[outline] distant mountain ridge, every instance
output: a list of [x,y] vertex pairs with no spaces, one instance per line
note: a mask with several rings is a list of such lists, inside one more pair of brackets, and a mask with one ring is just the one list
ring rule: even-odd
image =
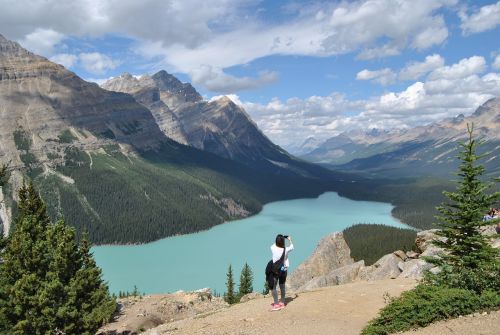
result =
[[384,175],[405,176],[413,173],[418,175],[433,174],[448,174],[456,165],[457,143],[465,139],[466,135],[467,124],[474,124],[474,136],[486,142],[482,149],[490,152],[490,159],[484,163],[489,171],[500,171],[498,160],[500,153],[500,98],[493,98],[478,107],[476,111],[469,116],[460,115],[425,126],[421,126],[405,130],[381,131],[373,130],[366,132],[359,131],[344,133],[330,139],[303,157],[310,161],[331,165],[334,169],[349,170],[349,171]]

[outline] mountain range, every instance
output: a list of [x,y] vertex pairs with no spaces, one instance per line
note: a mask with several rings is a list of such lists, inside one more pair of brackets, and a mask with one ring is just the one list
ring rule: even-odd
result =
[[123,74],[104,83],[102,87],[107,90],[131,94],[136,100],[150,110],[164,134],[180,143],[255,167],[285,173],[289,170],[302,175],[310,175],[311,166],[304,164],[290,155],[284,150],[270,141],[260,130],[243,109],[227,97],[223,97],[210,101],[203,100],[200,94],[188,83],[182,83],[175,77],[165,71],[160,71],[152,76],[146,75],[137,78],[127,73]]
[[92,240],[98,243],[128,243],[145,242],[171,235],[198,231],[228,220],[247,216],[260,210],[262,204],[274,200],[317,195],[332,187],[328,182],[336,179],[337,174],[316,165],[297,159],[270,141],[251,120],[244,110],[227,98],[206,102],[194,88],[164,71],[138,79],[126,73],[100,86],[85,81],[67,69],[27,50],[0,35],[0,163],[9,164],[11,174],[8,185],[1,192],[4,199],[0,205],[0,216],[5,233],[10,229],[15,211],[16,189],[30,178],[40,190],[52,217],[63,217],[80,232],[87,229]]
[[484,142],[479,148],[480,153],[488,152],[488,157],[483,161],[488,173],[493,174],[500,172],[500,165],[497,160],[500,155],[500,98],[494,98],[487,101],[469,116],[460,115],[427,125],[403,130],[396,129],[387,131],[376,129],[365,131],[354,131],[346,132],[325,141],[309,152],[302,155],[302,158],[328,166],[333,169],[387,177],[402,177],[432,175],[441,177],[450,175],[450,171],[456,170],[458,162],[456,158],[459,149],[457,143],[465,140],[467,136],[467,125],[474,125],[474,136]]

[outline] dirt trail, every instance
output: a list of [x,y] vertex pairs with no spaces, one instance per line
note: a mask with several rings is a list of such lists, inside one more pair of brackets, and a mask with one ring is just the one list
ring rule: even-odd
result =
[[211,314],[166,324],[150,330],[144,334],[152,335],[170,334],[243,335],[261,335],[272,334],[303,335],[328,334],[357,335],[371,318],[376,316],[380,308],[384,306],[384,294],[395,296],[415,286],[415,281],[410,279],[396,279],[370,282],[361,282],[332,287],[293,295],[288,304],[283,310],[275,312],[270,311],[271,298],[263,298],[236,305]]

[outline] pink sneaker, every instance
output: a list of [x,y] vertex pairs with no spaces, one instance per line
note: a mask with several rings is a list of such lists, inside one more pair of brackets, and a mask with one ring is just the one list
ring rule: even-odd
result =
[[272,311],[277,311],[281,310],[284,306],[283,305],[282,307],[280,303],[276,304],[273,304],[271,310]]
[[[285,303],[281,302],[279,302],[278,305],[282,305],[280,306],[285,307]],[[270,305],[273,306],[274,304],[272,301]]]

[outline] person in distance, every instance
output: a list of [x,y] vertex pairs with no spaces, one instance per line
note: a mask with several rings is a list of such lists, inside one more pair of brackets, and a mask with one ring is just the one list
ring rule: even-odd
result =
[[[286,294],[285,285],[289,263],[288,255],[294,248],[291,236],[290,236],[280,234],[276,236],[275,243],[270,247],[272,254],[272,259],[271,270],[268,279],[268,285],[272,292],[273,300],[272,307],[272,311],[276,311],[285,307],[285,296]],[[281,301],[278,300],[277,285],[279,284],[281,295]],[[286,238],[289,242],[289,246],[286,248]]]

